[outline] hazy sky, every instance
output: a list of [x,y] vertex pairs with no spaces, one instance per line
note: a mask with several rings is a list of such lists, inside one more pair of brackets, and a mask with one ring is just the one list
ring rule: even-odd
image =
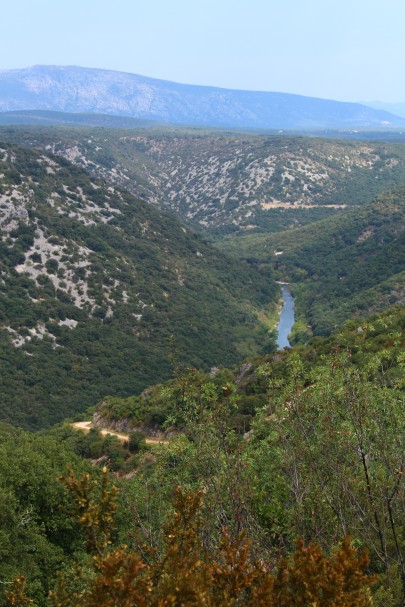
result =
[[405,0],[82,0],[3,0],[1,12],[2,23],[0,69],[20,68],[36,64],[73,65],[114,69],[184,83],[209,85],[241,89],[288,92],[347,101],[405,101]]

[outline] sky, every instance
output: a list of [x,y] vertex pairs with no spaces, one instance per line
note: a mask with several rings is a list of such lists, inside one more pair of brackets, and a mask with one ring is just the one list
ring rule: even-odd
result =
[[400,0],[199,0],[30,0],[3,0],[1,14],[2,21],[0,69],[13,69],[37,65],[73,65],[118,70],[182,83],[206,85],[237,89],[285,92],[345,101],[362,101],[405,102],[405,1]]

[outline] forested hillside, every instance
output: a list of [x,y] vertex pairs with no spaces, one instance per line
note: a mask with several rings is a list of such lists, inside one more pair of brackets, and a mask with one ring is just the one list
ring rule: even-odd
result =
[[370,201],[377,195],[399,186],[405,181],[405,145],[379,141],[348,141],[279,135],[250,135],[232,132],[176,129],[118,129],[1,127],[0,134],[3,139],[20,145],[35,146],[64,157],[114,186],[119,186],[166,210],[176,213],[182,220],[196,229],[218,236],[243,232],[274,232],[306,224]]
[[[273,344],[266,318],[277,298],[277,290],[271,274],[254,264],[240,263],[219,253],[171,217],[161,215],[156,209],[125,192],[94,179],[86,172],[63,159],[2,144],[0,154],[0,209],[1,243],[0,323],[2,370],[1,377],[2,420],[36,429],[50,424],[88,406],[108,394],[127,395],[171,374],[170,350],[174,348],[179,361],[206,369],[213,365],[230,364]],[[173,347],[167,342],[173,335]]]

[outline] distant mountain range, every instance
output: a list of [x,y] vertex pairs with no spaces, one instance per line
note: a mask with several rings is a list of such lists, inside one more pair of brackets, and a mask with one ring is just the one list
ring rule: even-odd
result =
[[269,129],[370,128],[405,128],[405,119],[385,111],[373,109],[357,103],[347,103],[276,92],[260,92],[233,90],[211,87],[180,84],[116,71],[68,66],[35,66],[30,68],[0,71],[0,111],[39,110],[98,113],[177,124],[239,128]]

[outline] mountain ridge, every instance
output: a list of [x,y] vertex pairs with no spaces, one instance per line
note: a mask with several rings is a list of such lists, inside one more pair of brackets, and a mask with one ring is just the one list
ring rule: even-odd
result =
[[75,66],[33,66],[33,67],[0,72],[0,111],[41,109],[61,111],[94,112],[130,116],[173,123],[207,126],[263,128],[324,128],[334,126],[351,128],[364,126],[381,127],[396,127],[405,126],[405,120],[383,111],[374,110],[361,104],[329,100],[286,93],[237,90],[206,86],[182,84],[138,75],[97,68],[83,68]]

